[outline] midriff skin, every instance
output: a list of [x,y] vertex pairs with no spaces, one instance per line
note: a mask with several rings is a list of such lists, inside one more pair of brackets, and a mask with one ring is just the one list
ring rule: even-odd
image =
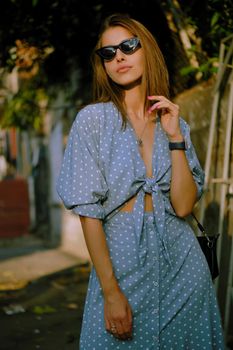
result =
[[[147,193],[145,194],[144,207],[144,211],[149,211],[149,212],[153,211],[152,196],[152,195]],[[134,207],[135,201],[137,196],[136,195],[130,199],[120,210],[121,211],[132,212]]]

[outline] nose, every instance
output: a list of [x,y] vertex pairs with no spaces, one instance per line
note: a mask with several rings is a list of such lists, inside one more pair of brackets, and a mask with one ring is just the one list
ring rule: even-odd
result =
[[119,62],[124,60],[125,59],[124,54],[119,48],[118,48],[116,52],[116,60]]

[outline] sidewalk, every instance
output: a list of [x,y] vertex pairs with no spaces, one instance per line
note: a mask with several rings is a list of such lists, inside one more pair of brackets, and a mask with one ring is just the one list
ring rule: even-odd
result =
[[[90,260],[85,243],[80,222],[78,217],[67,211],[65,209],[62,214],[62,237],[60,247],[56,249],[42,249],[38,245],[38,250],[31,253],[24,254],[20,256],[13,257],[0,261],[0,291],[14,290],[22,288],[29,284],[31,282],[46,276],[50,276],[55,273],[67,270],[67,269],[85,264],[90,263]],[[27,238],[24,237],[24,246]],[[14,249],[13,243],[11,248]]]
[[[40,278],[33,281],[23,288],[9,291],[0,291],[0,346],[1,350],[31,350],[35,349],[46,350],[78,350],[78,348],[84,304],[90,268],[91,267],[87,264],[74,267],[70,267],[65,270],[59,271],[50,275],[44,275]],[[55,257],[61,257],[62,255],[56,254]],[[64,259],[66,265],[68,260]],[[70,259],[69,264],[73,263]]]
[[63,215],[62,245],[56,249],[49,249],[43,248],[33,252],[29,250],[26,254],[20,256],[8,258],[0,262],[0,350],[31,350],[35,349],[46,350],[78,350],[83,310],[90,270],[90,261],[85,244],[79,220],[66,210]]
[[0,291],[14,290],[22,288],[29,284],[31,282],[41,278],[42,277],[49,276],[55,273],[59,272],[64,271],[70,268],[79,266],[84,264],[89,261],[77,257],[65,251],[61,249],[53,249],[49,250],[26,255],[5,260],[0,263]]

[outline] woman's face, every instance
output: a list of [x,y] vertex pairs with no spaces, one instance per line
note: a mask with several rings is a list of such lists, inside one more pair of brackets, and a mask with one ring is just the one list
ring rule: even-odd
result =
[[[116,52],[116,56],[110,61],[104,61],[104,65],[106,72],[111,79],[116,83],[124,87],[129,86],[137,82],[140,82],[144,69],[144,57],[142,48],[138,47],[133,53],[129,54],[124,53],[118,48]],[[132,38],[134,36],[128,30],[120,26],[112,27],[108,29],[103,33],[102,38],[102,47],[105,46],[118,45],[124,40]]]

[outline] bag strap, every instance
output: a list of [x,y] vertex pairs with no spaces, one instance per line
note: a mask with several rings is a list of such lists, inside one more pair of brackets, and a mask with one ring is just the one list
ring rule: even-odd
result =
[[201,224],[196,217],[193,212],[191,214],[192,216],[195,220],[199,229],[204,237],[206,238],[208,242],[207,244],[209,248],[213,248],[214,244],[214,241],[216,242],[219,236],[219,234],[215,235],[214,240],[213,239],[212,240],[210,235],[209,237],[206,233],[204,228]]
[[203,234],[205,235],[205,230],[203,226],[201,224],[196,217],[193,212],[191,214],[192,216],[195,220],[199,229],[202,233]]

